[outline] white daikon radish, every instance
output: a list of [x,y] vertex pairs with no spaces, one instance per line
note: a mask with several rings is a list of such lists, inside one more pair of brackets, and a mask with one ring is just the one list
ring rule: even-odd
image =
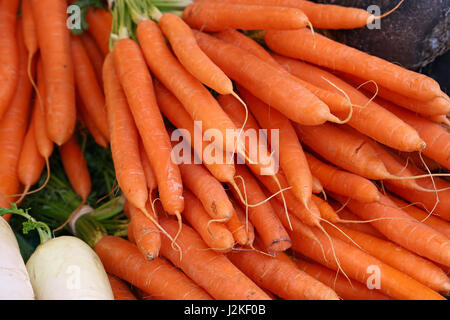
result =
[[8,223],[0,215],[0,300],[34,300],[34,293],[26,267],[20,252],[16,237]]
[[105,270],[100,260],[95,252],[84,242],[76,237],[68,236],[62,236],[50,240],[40,245],[28,261],[26,265],[37,300],[114,300],[113,293]]

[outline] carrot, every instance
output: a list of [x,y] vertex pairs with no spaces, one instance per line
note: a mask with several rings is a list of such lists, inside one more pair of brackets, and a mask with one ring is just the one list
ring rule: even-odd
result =
[[[162,244],[161,251],[162,255],[169,259],[173,264],[182,269],[185,274],[208,292],[214,299],[239,300],[270,300],[270,298],[254,283],[230,262],[226,257],[210,250],[197,233],[193,229],[186,225],[184,225],[180,234],[178,241],[184,253],[182,261],[177,253],[171,246],[170,241],[165,237],[162,238]],[[177,224],[174,220],[167,218],[161,218],[161,224],[170,234],[174,235],[177,230]]]
[[212,249],[219,252],[226,252],[231,251],[234,245],[234,239],[232,233],[222,224],[218,222],[213,222],[201,203],[189,190],[184,190],[183,195],[185,199],[185,209],[182,214],[183,216],[198,233],[206,244]]
[[[132,223],[132,237],[137,246],[142,253],[149,261],[154,259],[158,257],[160,249],[161,244],[161,240],[159,230],[151,220],[140,210],[130,203],[129,204],[129,212]],[[147,204],[147,211],[150,212],[150,204]],[[157,221],[158,217],[153,213],[154,220]]]
[[80,119],[83,124],[88,130],[91,135],[94,139],[97,144],[107,149],[108,145],[109,136],[108,139],[104,137],[102,133],[96,125],[94,121],[90,115],[89,114],[81,98],[77,95],[77,107],[78,115]]
[[298,259],[293,259],[298,268],[331,288],[333,288],[340,297],[345,300],[390,300],[390,298],[376,290],[370,289],[358,282],[353,282],[350,284],[346,278],[341,274],[336,275],[333,271],[318,264],[306,262],[306,261]]
[[234,265],[235,265],[251,279],[261,287],[269,290],[281,298],[289,300],[339,300],[339,298],[333,290],[302,271],[294,265],[285,262],[275,258],[257,252],[248,251],[244,252],[234,252],[226,255]]
[[60,146],[69,140],[73,134],[76,122],[76,112],[74,82],[74,71],[71,54],[70,32],[66,25],[67,16],[66,9],[66,4],[64,1],[54,0],[44,1],[32,0],[33,14],[35,20],[38,40],[43,64],[46,87],[46,93],[45,97],[47,129],[49,138]]
[[103,88],[102,73],[103,64],[104,60],[104,56],[102,52],[93,38],[90,34],[86,32],[80,35],[80,39],[82,42],[85,50],[94,69],[97,81],[101,88]]
[[[273,6],[292,8],[298,8],[304,12],[315,28],[324,29],[350,29],[361,28],[374,21],[381,18],[370,14],[366,10],[338,5],[330,4],[322,4],[301,0],[224,0],[224,2],[234,4],[239,4]],[[206,1],[204,0],[195,0],[195,2]]]
[[306,61],[335,70],[349,73],[366,80],[373,80],[378,84],[400,94],[420,100],[429,100],[443,95],[437,82],[431,78],[421,74],[403,68],[380,58],[373,56],[330,39],[321,35],[313,35],[310,30],[302,29],[298,30],[288,30],[284,31],[270,30],[265,33],[265,40],[268,46],[277,53]]
[[10,105],[15,94],[19,79],[19,56],[16,32],[16,22],[17,12],[19,4],[19,0],[14,0],[8,1],[4,0],[0,2],[0,28],[2,36],[0,39],[0,50],[2,53],[0,57],[0,65],[2,66],[0,69],[0,121]]
[[209,56],[211,60],[223,70],[230,78],[234,80],[260,99],[292,120],[307,125],[317,125],[323,123],[328,120],[333,121],[337,121],[335,117],[330,113],[328,106],[320,100],[308,90],[303,87],[290,77],[272,65],[266,63],[257,57],[235,46],[198,31],[194,31],[198,43],[201,49]]
[[[351,119],[346,123],[355,129],[379,142],[398,150],[407,151],[418,151],[424,148],[425,144],[416,131],[399,118],[372,101],[352,86],[339,78],[330,73],[315,66],[296,60],[276,55],[273,57],[285,68],[294,75],[323,89],[329,90],[338,94],[342,94],[341,89],[349,96],[352,103],[363,107],[354,108]],[[348,112],[343,113],[334,111],[339,117],[346,117]]]
[[161,30],[171,44],[172,49],[180,62],[194,77],[207,86],[222,94],[229,94],[233,93],[233,85],[231,81],[205,54],[198,46],[193,33],[189,26],[181,18],[174,14],[167,13],[162,15],[158,22]]
[[434,160],[446,168],[450,170],[450,133],[444,128],[438,124],[434,123],[431,121],[418,116],[409,111],[400,108],[390,102],[380,99],[375,100],[382,106],[402,119],[417,131],[426,144],[426,148],[422,151],[425,155]]
[[[247,243],[246,241],[245,245],[252,247],[256,237],[255,228],[252,223],[249,219],[248,214],[237,201],[237,200],[233,198],[232,200],[235,210],[235,214],[236,218],[234,224],[239,228],[241,228],[246,235]],[[238,236],[242,236],[240,234],[236,236],[239,240]]]
[[[196,154],[202,159],[206,148],[210,146],[210,144],[204,142],[200,145],[193,140],[199,139],[198,135],[203,136],[203,132],[199,126],[195,126],[193,120],[181,103],[171,92],[162,85],[159,81],[155,80],[155,90],[157,101],[161,111],[176,128],[186,130],[190,137],[189,141]],[[219,163],[212,161],[203,161],[203,165],[207,168],[214,177],[221,182],[232,182],[234,179],[235,171],[234,164],[223,161]],[[226,159],[225,153],[223,153],[222,160]]]
[[152,168],[144,147],[142,143],[142,140],[140,140],[139,147],[140,152],[140,156],[145,177],[149,191],[149,198],[151,202],[152,200],[152,194],[157,188],[157,182],[156,177]]
[[36,31],[36,27],[33,15],[31,0],[23,0],[20,7],[22,18],[21,20],[24,36],[25,47],[27,48],[28,56],[28,73],[31,81],[33,82],[31,75],[31,69],[30,69],[33,58],[39,49],[39,46]]
[[281,30],[298,29],[306,27],[309,22],[307,17],[301,10],[293,8],[286,8],[274,6],[270,7],[255,5],[247,5],[233,4],[214,2],[206,2],[200,1],[192,4],[186,7],[183,12],[183,19],[193,28],[206,31],[218,31],[227,29],[256,30],[263,30],[268,29]]
[[444,170],[444,168],[434,160],[431,159],[422,154],[420,154],[417,152],[401,152],[397,151],[398,156],[403,159],[405,163],[408,161],[408,163],[411,163],[416,167],[423,171],[427,170],[426,168],[427,166],[430,171],[440,171]]
[[[325,163],[321,161],[309,153],[305,152],[305,155],[311,171],[313,175],[317,177],[324,187],[324,188],[341,195],[355,199],[362,202],[373,202],[379,200],[378,191],[375,185],[368,180],[358,175],[344,171]],[[341,182],[345,180],[345,184]]]
[[[237,130],[232,122],[220,107],[218,103],[203,85],[186,70],[170,51],[158,26],[152,20],[144,20],[138,24],[137,31],[137,35],[148,65],[155,76],[163,83],[165,87],[175,95],[182,104],[193,120],[197,121],[201,121],[205,130],[213,128],[221,132],[222,137],[227,137],[226,130]],[[235,142],[228,139],[224,139],[222,146],[217,142],[213,142],[218,147],[229,152],[234,152],[236,148]],[[237,145],[239,154],[243,154],[242,145],[238,140]]]
[[245,194],[248,202],[254,204],[259,204],[256,206],[252,206],[248,208],[249,218],[260,237],[265,251],[266,250],[270,253],[275,253],[284,251],[290,247],[290,239],[280,220],[274,211],[270,203],[266,200],[267,198],[261,189],[255,177],[242,165],[236,165],[236,172],[238,176],[242,177],[243,181],[238,180],[237,184],[242,194]]
[[114,300],[137,300],[137,299],[131,291],[128,285],[126,284],[120,279],[115,276],[108,274],[108,278],[114,295]]
[[164,125],[163,119],[158,107],[155,96],[152,80],[139,45],[134,41],[128,38],[125,38],[118,41],[115,45],[113,53],[114,64],[119,78],[126,96],[137,127],[142,139],[144,147],[157,179],[159,194],[164,208],[169,214],[178,216],[183,211],[184,203],[182,195],[183,188],[179,169],[175,163],[171,160],[171,145],[170,140]]
[[71,136],[73,137],[63,145],[59,147],[61,158],[65,171],[71,185],[75,191],[81,198],[83,204],[85,203],[92,190],[92,185],[89,172],[88,170],[87,163],[82,151],[79,146],[75,136]]
[[84,105],[88,113],[104,137],[109,141],[109,131],[105,105],[105,99],[101,88],[96,78],[96,74],[82,43],[79,37],[71,36],[71,44],[73,61],[76,66],[75,71],[75,79],[77,90]]
[[[448,238],[416,220],[400,209],[387,197],[380,194],[381,198],[381,202],[365,204],[352,200],[347,204],[349,209],[363,219],[368,220],[383,218],[384,220],[370,222],[373,226],[390,240],[417,254],[444,265],[450,265],[450,241]],[[341,204],[346,200],[339,196],[334,196]]]
[[17,171],[20,182],[25,186],[22,196],[25,196],[28,192],[31,186],[37,183],[40,177],[45,165],[45,159],[41,155],[38,150],[36,141],[35,136],[35,122],[32,120],[28,129],[27,133],[25,137],[19,159]]
[[387,196],[400,208],[414,218],[420,221],[424,224],[441,233],[450,239],[450,224],[442,219],[436,216],[430,215],[422,210],[395,197],[391,195]]
[[430,120],[441,125],[445,125],[446,127],[450,127],[450,119],[446,116],[448,115],[437,115],[435,116],[430,116],[429,119]]
[[230,198],[233,204],[234,209],[234,213],[231,217],[225,224],[228,229],[232,234],[235,242],[242,246],[252,243],[252,239],[249,239],[249,235],[247,231],[251,228],[250,224],[246,225],[248,226],[246,229],[245,220],[245,214],[240,206],[234,199],[235,198]]
[[323,185],[322,184],[319,179],[314,176],[312,176],[312,192],[316,194],[323,193],[324,191]]
[[[27,75],[27,56],[26,49],[24,45],[22,26],[18,23],[17,39],[19,56],[19,67],[17,88],[13,98],[6,112],[0,121],[0,148],[3,152],[0,155],[0,207],[9,207],[10,203],[15,201],[12,195],[17,194],[19,190],[19,180],[17,174],[17,168],[29,117],[30,105],[30,101],[32,93],[32,86]],[[7,221],[10,217],[6,215],[4,217]]]
[[107,10],[101,9],[96,9],[92,7],[88,11],[86,15],[86,21],[89,26],[88,31],[91,36],[96,40],[97,44],[105,56],[110,52],[109,47],[109,41],[113,20],[111,12]]
[[[324,227],[330,235],[349,244],[354,244],[353,241],[369,254],[398,270],[406,274],[430,288],[439,292],[448,292],[450,289],[450,281],[442,270],[430,261],[416,255],[389,241],[384,240],[341,226],[339,227],[345,235],[336,229],[325,225]],[[351,241],[347,236],[353,240]]]
[[210,300],[211,298],[206,292],[184,274],[162,258],[157,258],[151,261],[146,260],[137,247],[128,241],[114,236],[106,236],[95,245],[94,249],[100,258],[107,272],[116,276],[130,283],[134,286],[152,295],[155,299],[166,300]]
[[[323,256],[318,244],[298,233],[292,233],[293,245],[294,250],[308,257],[333,270],[338,270],[338,265],[335,260],[334,254],[339,261],[340,266],[349,277],[365,284],[375,285],[379,284],[378,288],[382,293],[394,298],[402,300],[440,300],[445,299],[441,295],[401,272],[393,268],[352,245],[350,245],[336,238],[332,238],[333,248],[328,239],[319,231],[313,230],[324,249],[325,257]],[[373,270],[380,270],[375,274],[379,281],[373,281]]]

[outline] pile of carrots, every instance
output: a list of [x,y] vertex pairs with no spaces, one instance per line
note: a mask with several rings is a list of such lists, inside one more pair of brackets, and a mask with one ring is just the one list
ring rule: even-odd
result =
[[[67,7],[75,1],[55,0],[0,0],[0,193],[0,207],[7,207],[46,186],[35,186],[42,175],[51,176],[49,161],[56,147],[72,187],[85,204],[92,190],[88,165],[76,136],[79,126],[87,128],[99,146],[111,149],[118,185],[126,200],[124,210],[130,221],[127,239],[109,235],[99,240],[94,248],[109,275],[116,299],[231,299],[250,300],[283,299],[335,300],[442,299],[450,292],[450,185],[448,179],[450,167],[449,98],[433,79],[334,41],[313,30],[361,28],[379,18],[359,9],[295,0],[196,0],[186,5],[186,1],[118,0],[88,8],[85,18],[89,28],[80,35],[73,35],[67,27]],[[200,129],[200,136],[215,131],[214,139],[198,144],[193,138]],[[264,129],[267,134],[258,136],[256,147],[245,138]],[[234,139],[224,139],[230,129],[239,133]],[[185,145],[181,153],[179,141],[184,137]],[[176,152],[186,161],[174,161]],[[206,161],[206,155],[223,161]]]

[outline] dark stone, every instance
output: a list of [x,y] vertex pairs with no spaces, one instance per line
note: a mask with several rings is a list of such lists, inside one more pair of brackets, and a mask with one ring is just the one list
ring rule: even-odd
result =
[[430,76],[439,82],[442,90],[448,95],[450,94],[450,51],[447,51],[444,55],[437,57],[435,61],[427,66],[420,71]]
[[[445,53],[450,47],[450,0],[405,0],[398,10],[380,20],[381,28],[370,30],[366,27],[360,29],[346,30],[324,30],[324,33],[338,41],[398,64],[410,69],[419,70],[433,61],[439,56]],[[365,9],[372,5],[380,6],[381,13],[387,12],[395,6],[398,1],[386,0],[316,0],[313,2],[328,3]]]

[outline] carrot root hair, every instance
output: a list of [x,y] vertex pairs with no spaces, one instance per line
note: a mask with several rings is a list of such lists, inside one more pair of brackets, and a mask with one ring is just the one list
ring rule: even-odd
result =
[[25,186],[23,193],[19,194],[13,195],[14,197],[19,196],[21,197],[14,203],[19,204],[20,204],[27,195],[30,195],[38,192],[44,189],[48,183],[50,179],[51,175],[49,161],[48,157],[45,161],[46,161],[47,176],[42,186],[41,186],[34,190],[30,191],[29,190],[31,186]]

